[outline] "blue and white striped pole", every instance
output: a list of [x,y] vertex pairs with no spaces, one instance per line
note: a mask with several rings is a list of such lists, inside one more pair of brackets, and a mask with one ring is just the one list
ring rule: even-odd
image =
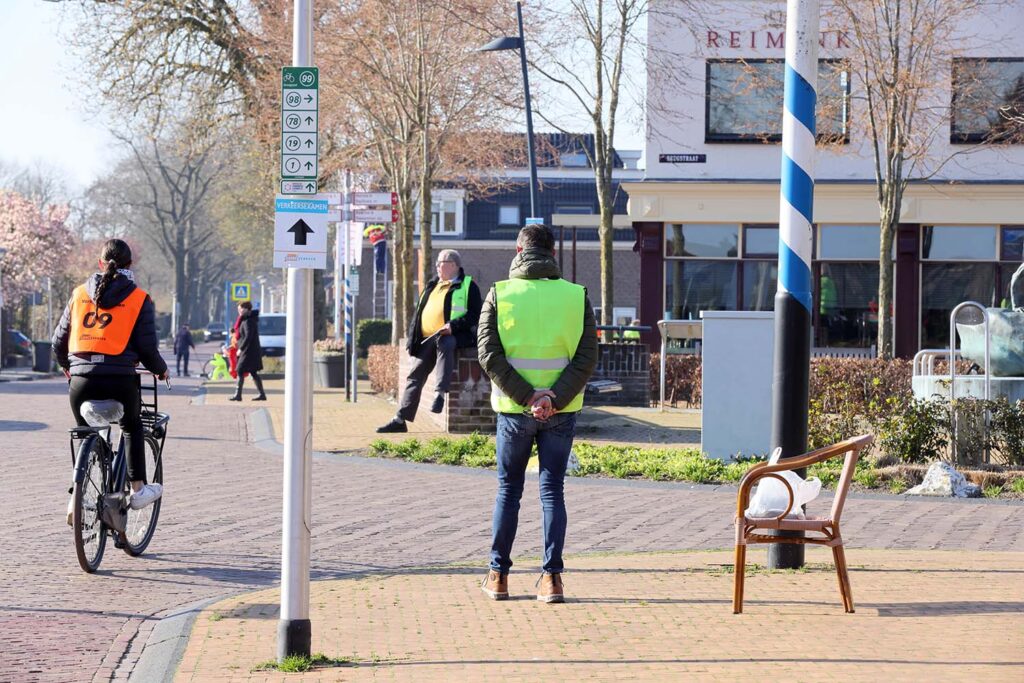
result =
[[[788,0],[787,11],[781,175],[780,233],[777,293],[775,299],[775,328],[774,377],[772,395],[772,449],[782,447],[782,457],[793,457],[805,452],[807,444],[808,396],[812,310],[812,277],[811,273],[815,143],[815,113],[818,66],[819,0]],[[804,565],[804,545],[796,543],[769,545],[769,568],[798,568]],[[803,535],[799,532],[777,532],[781,535]]]

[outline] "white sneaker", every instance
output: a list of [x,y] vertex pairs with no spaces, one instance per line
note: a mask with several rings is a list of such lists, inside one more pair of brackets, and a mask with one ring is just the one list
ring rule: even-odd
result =
[[72,495],[68,502],[67,509],[67,522],[68,526],[73,526],[74,499],[74,496]]
[[133,492],[130,496],[130,507],[134,510],[138,510],[150,505],[162,496],[162,486],[159,484],[146,484],[138,492]]

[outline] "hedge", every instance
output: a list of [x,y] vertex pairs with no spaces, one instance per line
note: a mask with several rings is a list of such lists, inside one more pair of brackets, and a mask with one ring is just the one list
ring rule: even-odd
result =
[[398,387],[398,378],[399,354],[402,350],[397,346],[386,344],[371,345],[368,350],[368,373],[371,386],[377,392],[388,395],[394,398],[397,397]]

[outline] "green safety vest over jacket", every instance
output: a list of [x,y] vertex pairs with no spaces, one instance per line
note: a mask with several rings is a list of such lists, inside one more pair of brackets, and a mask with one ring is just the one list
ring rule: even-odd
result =
[[[497,327],[502,346],[509,364],[536,389],[551,388],[575,355],[584,330],[585,289],[581,286],[559,279],[545,280],[512,279],[494,283]],[[492,381],[491,404],[496,413],[522,413],[527,409],[507,396]],[[557,412],[578,412],[583,406],[583,391]]]
[[468,301],[470,286],[472,279],[470,276],[465,276],[462,280],[459,287],[452,290],[451,299],[450,320],[454,320],[462,317],[466,315],[468,311]]

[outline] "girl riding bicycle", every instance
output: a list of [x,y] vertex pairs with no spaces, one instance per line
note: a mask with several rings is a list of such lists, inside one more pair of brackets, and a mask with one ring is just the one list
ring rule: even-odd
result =
[[[132,490],[129,503],[132,509],[144,509],[162,496],[162,485],[146,483],[143,422],[141,418],[140,381],[135,367],[140,363],[160,379],[167,379],[168,367],[159,353],[154,304],[148,294],[134,283],[131,251],[127,243],[119,239],[111,239],[104,244],[99,263],[101,272],[93,274],[85,283],[75,289],[53,334],[52,345],[56,360],[69,379],[71,408],[78,425],[87,426],[80,410],[85,401],[112,399],[122,404],[124,413],[120,423],[127,445],[127,468]],[[72,507],[69,503],[67,523],[71,524]]]

